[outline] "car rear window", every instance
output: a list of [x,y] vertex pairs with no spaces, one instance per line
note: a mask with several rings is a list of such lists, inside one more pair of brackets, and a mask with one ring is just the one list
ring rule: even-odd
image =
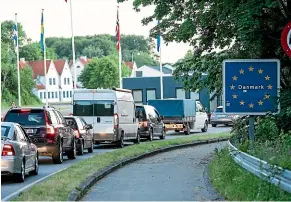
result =
[[66,122],[72,127],[72,128],[77,129],[77,124],[74,118],[65,117]]
[[216,108],[216,111],[214,112],[218,113],[222,113],[223,112],[223,108]]
[[5,117],[4,121],[9,122],[15,122],[20,124],[24,126],[44,125],[45,125],[45,121],[44,110],[40,109],[16,109],[18,110],[13,110],[9,111]]
[[82,117],[83,116],[114,116],[114,109],[113,100],[91,100],[93,101],[77,100],[79,101],[74,101],[73,110],[73,115],[76,116]]
[[7,137],[9,133],[10,127],[8,126],[1,126],[1,137]]
[[142,112],[142,117],[139,118],[146,119],[146,112],[144,107],[138,106],[136,108],[137,113],[138,112]]
[[95,101],[94,104],[94,116],[114,116],[114,109],[113,100],[98,100],[100,101]]

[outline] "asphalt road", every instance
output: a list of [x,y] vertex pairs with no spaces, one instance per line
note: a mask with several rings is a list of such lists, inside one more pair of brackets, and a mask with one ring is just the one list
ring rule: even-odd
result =
[[[116,150],[116,147],[108,145],[104,145],[100,146],[95,146],[94,153],[92,154],[86,153],[82,156],[77,156],[77,158],[73,160],[69,160],[65,157],[65,161],[61,164],[53,164],[50,158],[48,157],[40,157],[40,161],[39,174],[36,176],[27,176],[24,183],[15,183],[8,178],[1,178],[1,198],[3,199],[8,196],[16,192],[22,188],[29,186],[36,181],[41,179],[61,170],[70,166],[78,162],[91,157],[95,154],[101,154],[106,152],[110,152]],[[197,135],[213,133],[218,133],[230,131],[230,127],[223,127],[211,128],[210,126],[207,133],[193,133],[190,135]],[[184,137],[186,136],[182,133],[169,133],[171,132],[167,133],[166,139],[172,139]],[[162,140],[158,140],[156,141],[160,141]],[[131,144],[130,142],[129,145]]]
[[85,201],[201,201],[224,200],[215,193],[209,181],[207,172],[207,166],[213,154],[214,149],[216,148],[220,149],[228,144],[226,142],[222,142],[220,143],[216,143],[177,150],[160,154],[155,156],[138,161],[119,169],[103,179],[95,185],[83,199]]

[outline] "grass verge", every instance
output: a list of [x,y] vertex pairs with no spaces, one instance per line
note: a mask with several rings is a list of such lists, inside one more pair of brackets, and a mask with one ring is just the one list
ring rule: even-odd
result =
[[216,138],[225,138],[230,137],[230,133],[219,133],[215,134],[203,135],[198,135],[182,138],[161,141],[157,141],[149,142],[143,144],[135,145],[130,146],[110,152],[104,154],[98,155],[75,164],[67,169],[55,175],[46,181],[39,184],[35,185],[29,190],[23,193],[18,197],[12,200],[15,201],[63,201],[67,200],[69,193],[84,180],[89,176],[98,171],[104,168],[117,161],[127,158],[136,156],[157,149],[173,145],[177,145],[181,144],[190,143],[194,141],[202,140],[206,140]]
[[276,201],[291,201],[291,194],[288,193],[282,190],[278,187],[263,180],[248,172],[235,163],[229,154],[227,148],[226,148],[218,152],[217,152],[213,160],[209,165],[209,176],[212,183],[217,191],[228,200],[239,201],[269,201],[267,200]]

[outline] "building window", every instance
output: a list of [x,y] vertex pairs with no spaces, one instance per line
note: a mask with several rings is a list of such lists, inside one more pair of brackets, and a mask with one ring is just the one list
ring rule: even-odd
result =
[[49,85],[52,85],[52,78],[49,78]]
[[142,90],[133,90],[133,94],[134,100],[136,103],[142,103],[143,102],[142,95]]
[[72,97],[72,91],[70,91],[70,97]]
[[48,99],[50,99],[50,92],[48,92]]
[[77,68],[80,68],[80,66],[77,66]]
[[46,99],[46,92],[44,92],[44,99]]
[[184,89],[180,88],[177,88],[176,91],[176,98],[181,99],[185,99],[185,94],[186,94]]
[[70,85],[70,80],[71,79],[67,78],[67,84]]
[[58,98],[58,94],[59,93],[55,92],[55,97]]
[[143,72],[141,71],[136,71],[136,77],[143,77]]
[[66,96],[68,99],[69,95],[69,91],[66,91]]
[[40,99],[42,99],[42,93],[41,91],[39,95]]
[[63,91],[63,98],[65,98],[65,91]]
[[64,85],[66,85],[66,78],[64,78]]
[[190,99],[197,100],[199,100],[199,92],[190,92]]
[[52,99],[54,99],[54,92],[51,92],[52,95]]
[[150,89],[152,90],[148,90],[146,91],[147,101],[148,103],[148,100],[155,100],[156,98],[156,90]]
[[80,77],[77,77],[77,82],[80,82]]
[[217,98],[217,106],[222,106],[223,104],[223,102],[222,95],[218,95]]
[[54,77],[53,80],[53,85],[56,85],[56,81]]

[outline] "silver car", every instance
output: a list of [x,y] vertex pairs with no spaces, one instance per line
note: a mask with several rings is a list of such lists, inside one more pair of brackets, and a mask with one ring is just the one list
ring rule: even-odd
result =
[[38,161],[38,155],[37,148],[30,140],[23,128],[19,124],[10,122],[2,122],[1,125],[1,175],[11,176],[12,174],[15,178],[15,181],[19,182],[23,182],[26,174],[30,174],[37,175],[39,166]]
[[228,115],[223,113],[223,106],[218,106],[215,111],[211,114],[210,122],[213,128],[220,124],[223,125],[227,126],[229,125],[233,125],[235,120],[238,118],[238,115]]

